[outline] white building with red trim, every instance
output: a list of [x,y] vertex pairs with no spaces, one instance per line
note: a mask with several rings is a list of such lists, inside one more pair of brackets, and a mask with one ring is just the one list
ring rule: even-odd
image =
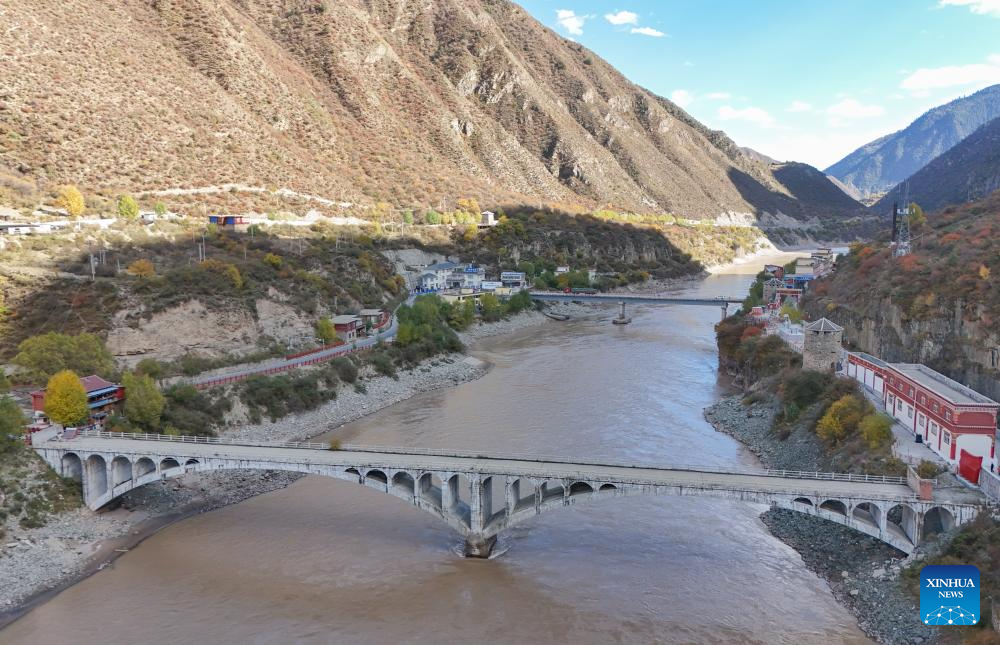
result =
[[985,464],[996,464],[996,439],[999,403],[921,364],[888,363],[870,355],[859,352],[848,352],[847,374],[863,384],[882,398],[886,411],[915,435],[920,435],[922,441],[936,453],[953,465],[960,461],[963,451],[974,457],[981,457]]

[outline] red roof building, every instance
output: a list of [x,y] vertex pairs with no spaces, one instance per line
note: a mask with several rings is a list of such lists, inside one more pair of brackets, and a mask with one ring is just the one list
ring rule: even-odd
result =
[[[87,401],[90,412],[90,422],[99,423],[118,405],[125,399],[125,389],[121,385],[110,382],[97,375],[83,377],[79,378],[87,394]],[[31,391],[32,407],[33,411],[44,413],[45,397],[45,390]]]
[[863,353],[848,352],[847,373],[882,397],[887,412],[916,435],[936,453],[953,465],[961,461],[963,452],[989,463],[996,460],[995,441],[999,403],[921,364],[889,363]]

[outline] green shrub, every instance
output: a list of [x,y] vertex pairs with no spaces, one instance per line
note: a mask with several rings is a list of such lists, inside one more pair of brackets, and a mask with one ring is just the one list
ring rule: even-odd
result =
[[936,463],[926,460],[921,460],[920,464],[916,467],[915,471],[920,478],[927,479],[934,479],[945,470]]
[[864,417],[859,424],[860,431],[865,442],[869,449],[874,450],[878,450],[888,448],[892,443],[893,438],[891,429],[892,421],[889,417],[883,414],[872,414]]

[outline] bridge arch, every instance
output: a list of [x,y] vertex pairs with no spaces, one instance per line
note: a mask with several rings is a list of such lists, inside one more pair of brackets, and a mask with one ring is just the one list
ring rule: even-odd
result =
[[588,482],[578,481],[570,484],[569,493],[570,497],[594,493],[594,489]]
[[83,463],[78,455],[73,452],[67,452],[62,455],[60,462],[61,468],[60,472],[63,477],[69,478],[79,482],[83,476]]
[[842,501],[834,499],[829,499],[824,501],[819,505],[819,509],[838,514],[847,517],[847,505]]
[[161,472],[163,472],[180,468],[180,464],[177,459],[168,457],[161,460],[160,464],[160,468]]
[[923,516],[922,539],[928,539],[935,535],[952,530],[956,525],[954,514],[948,510],[940,506],[935,506],[925,512]]
[[136,479],[139,479],[155,473],[156,471],[156,465],[153,460],[147,457],[142,457],[136,461],[134,466]]
[[864,522],[876,528],[880,528],[882,519],[882,511],[879,505],[873,502],[862,502],[855,505],[851,513],[851,518],[857,521]]
[[91,454],[87,459],[85,463],[86,492],[86,497],[90,499],[96,499],[108,493],[108,482],[107,463],[102,455],[96,454]]
[[120,455],[113,458],[111,465],[112,475],[112,487],[116,487],[132,480],[133,473],[131,461],[126,457]]

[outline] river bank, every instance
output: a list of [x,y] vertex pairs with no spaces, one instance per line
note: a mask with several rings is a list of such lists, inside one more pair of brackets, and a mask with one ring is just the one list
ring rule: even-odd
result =
[[[61,515],[39,528],[19,531],[0,546],[0,628],[69,586],[108,566],[120,555],[167,526],[195,514],[207,512],[288,486],[302,476],[294,473],[246,471],[233,471],[225,473],[202,473],[154,483],[125,494],[108,509],[95,513],[84,507]],[[424,392],[450,387],[482,377],[491,366],[467,354],[446,354],[424,362],[412,369],[399,371],[396,379],[364,372],[359,380],[360,388],[342,387],[336,398],[316,409],[257,424],[241,425],[222,429],[219,435],[246,441],[281,441],[306,440]],[[532,310],[492,324],[478,324],[460,335],[467,346],[482,338],[510,333],[530,326],[556,323]],[[573,305],[564,305],[561,309],[572,310]]]
[[[880,643],[917,645],[938,642],[938,629],[919,623],[919,602],[901,587],[900,574],[905,562],[905,555],[886,544],[851,529],[814,517],[781,509],[770,509],[760,516],[774,536],[797,551],[809,569],[827,581],[836,599],[854,615],[865,634]],[[735,438],[748,447],[767,468],[817,470],[820,465],[820,444],[813,433],[797,431],[784,440],[770,430],[778,410],[774,404],[760,403],[743,406],[741,394],[722,399],[705,410],[705,418],[717,430]],[[910,559],[919,560],[938,547],[938,540],[919,549]]]

